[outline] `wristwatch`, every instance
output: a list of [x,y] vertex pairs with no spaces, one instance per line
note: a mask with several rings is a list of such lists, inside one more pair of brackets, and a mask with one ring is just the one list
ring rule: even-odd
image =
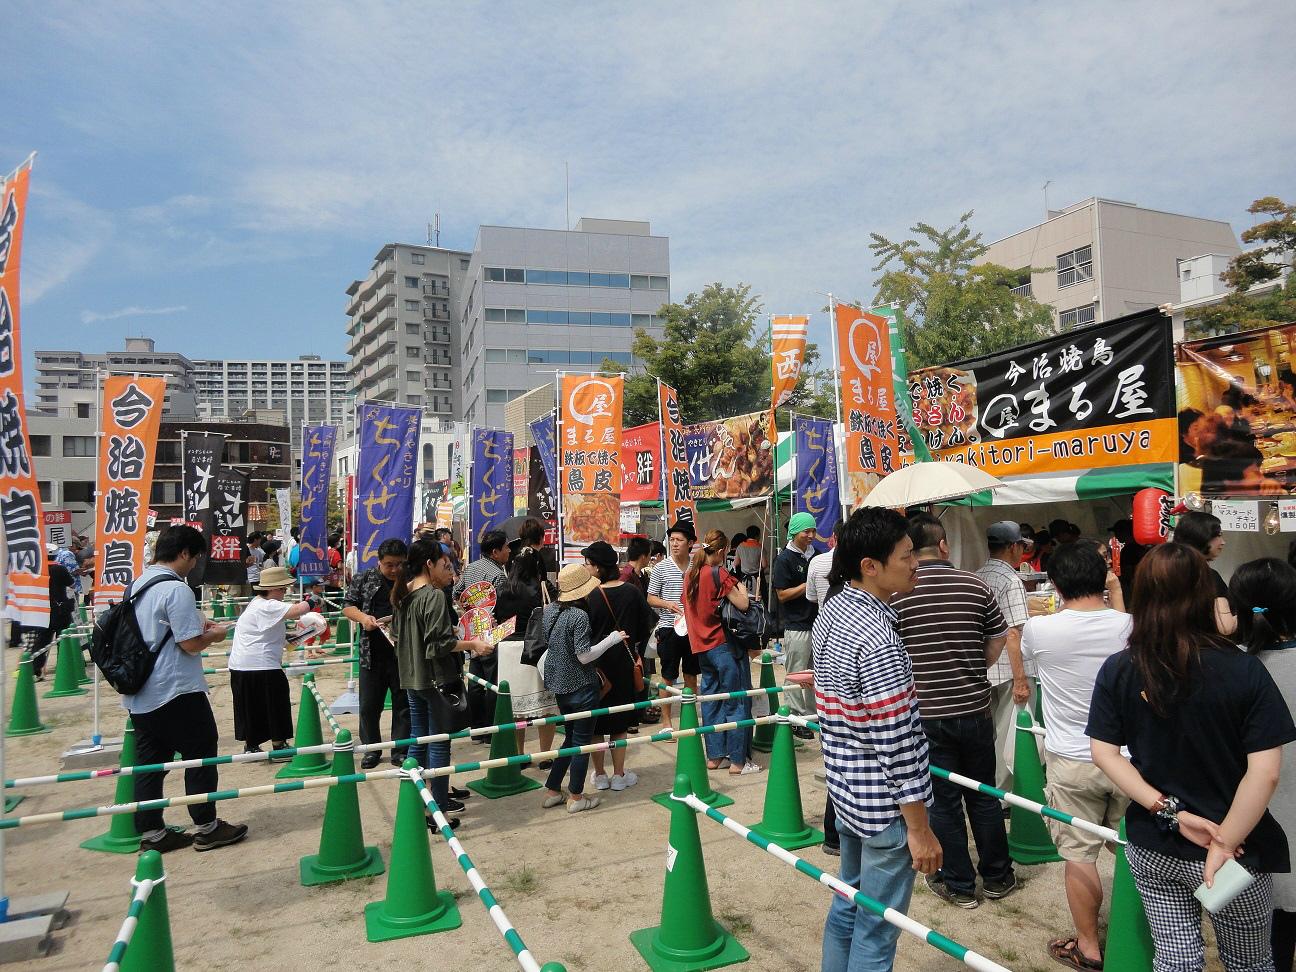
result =
[[1177,815],[1181,808],[1181,804],[1177,797],[1169,794],[1162,794],[1148,810],[1157,820],[1159,825],[1171,832],[1176,832],[1178,828]]

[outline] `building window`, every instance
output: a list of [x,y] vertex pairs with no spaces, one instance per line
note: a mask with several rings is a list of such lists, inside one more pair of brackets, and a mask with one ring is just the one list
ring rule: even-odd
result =
[[504,404],[527,393],[526,390],[514,389],[487,389],[486,396],[487,404]]
[[418,289],[422,286],[420,280],[417,276],[406,276],[404,280],[406,288]]
[[1058,289],[1063,289],[1092,279],[1092,246],[1085,246],[1057,256],[1057,283]]
[[1069,330],[1076,327],[1094,323],[1096,307],[1092,304],[1088,304],[1060,312],[1058,319],[1061,330]]
[[405,325],[405,331],[407,335],[414,337],[419,337],[421,334],[421,325],[416,322],[407,322]]
[[485,349],[485,362],[490,363],[500,363],[523,364],[527,363],[527,352],[522,349]]
[[91,402],[76,403],[76,413],[78,418],[91,418]]
[[417,346],[408,346],[405,350],[408,358],[419,358],[422,354],[422,348]]
[[63,503],[77,503],[89,505],[93,505],[95,494],[95,483],[87,481],[64,481],[63,486]]
[[38,492],[40,500],[43,504],[50,504],[52,500],[51,482],[47,481],[38,481]]
[[421,406],[422,404],[422,396],[416,394],[406,395],[406,403],[410,405]]
[[62,453],[64,457],[96,457],[96,438],[92,436],[63,436],[62,441]]
[[415,252],[410,254],[411,263],[415,265],[424,265],[426,261],[424,254]]
[[404,302],[405,309],[408,311],[418,312],[421,308],[421,304],[420,300],[408,299]]
[[30,443],[33,456],[42,457],[46,457],[51,456],[51,435],[29,435]]

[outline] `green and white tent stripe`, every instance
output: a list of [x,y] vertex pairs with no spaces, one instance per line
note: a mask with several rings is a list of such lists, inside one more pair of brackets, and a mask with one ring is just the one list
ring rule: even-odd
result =
[[997,489],[984,491],[945,505],[978,506],[1001,506],[1047,504],[1128,495],[1147,487],[1156,487],[1173,492],[1173,465],[1168,463],[1154,463],[1002,478],[1004,485]]

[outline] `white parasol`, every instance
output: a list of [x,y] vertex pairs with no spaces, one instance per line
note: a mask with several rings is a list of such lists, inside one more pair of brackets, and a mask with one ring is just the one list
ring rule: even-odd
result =
[[914,463],[888,475],[872,490],[861,505],[867,507],[899,508],[940,502],[962,498],[986,489],[995,489],[1002,485],[1001,481],[976,467],[965,463],[934,461]]

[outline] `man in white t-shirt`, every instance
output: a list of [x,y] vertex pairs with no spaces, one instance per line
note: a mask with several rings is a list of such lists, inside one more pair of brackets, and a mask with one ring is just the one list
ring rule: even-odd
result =
[[[1063,601],[1063,608],[1054,615],[1029,618],[1024,627],[1021,640],[1022,657],[1035,663],[1042,688],[1048,803],[1063,812],[1116,829],[1129,801],[1092,761],[1086,728],[1096,676],[1106,659],[1126,647],[1133,619],[1107,606],[1104,597],[1108,567],[1095,542],[1081,540],[1059,546],[1050,557],[1047,574]],[[1102,953],[1098,936],[1098,916],[1104,894],[1096,863],[1105,841],[1095,835],[1052,819],[1046,820],[1060,855],[1065,861],[1065,884],[1076,933],[1049,943],[1050,955],[1067,964],[1085,967],[1078,959],[1101,963]]]

